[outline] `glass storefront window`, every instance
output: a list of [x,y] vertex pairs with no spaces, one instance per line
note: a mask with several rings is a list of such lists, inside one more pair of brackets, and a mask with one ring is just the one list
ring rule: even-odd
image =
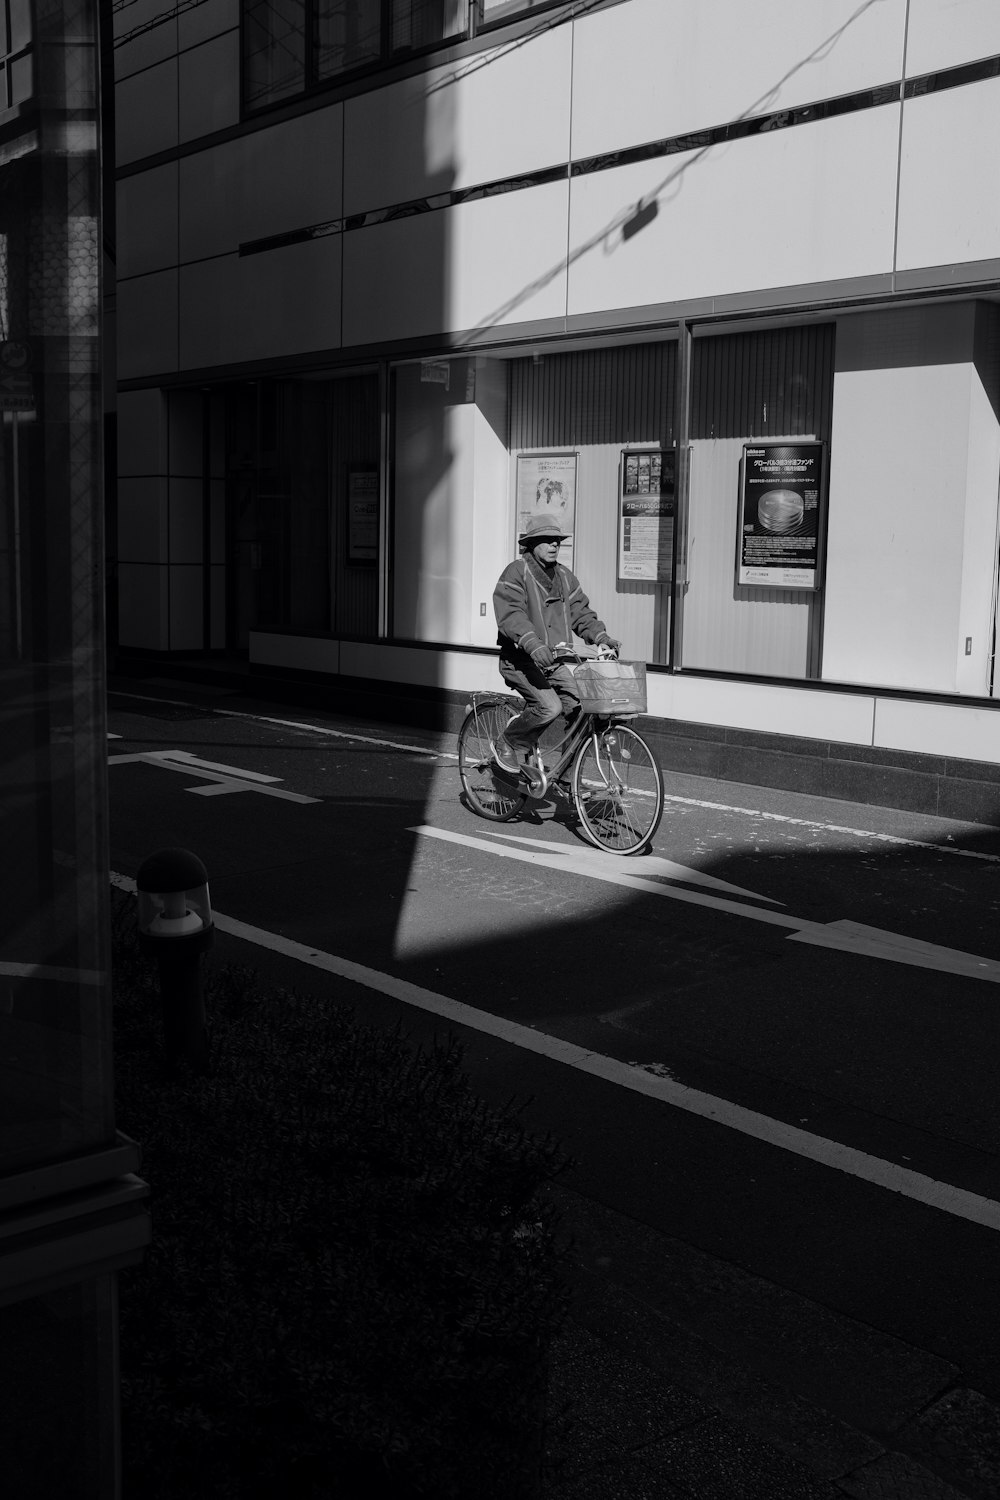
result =
[[682,667],[802,679],[819,676],[822,627],[822,590],[779,590],[735,584],[740,466],[746,442],[808,437],[828,442],[831,434],[835,328],[830,324],[756,332],[712,334],[694,339],[691,380],[691,448],[687,554],[688,581],[683,603]]
[[228,641],[231,649],[246,649],[250,630],[279,630],[356,635],[375,635],[378,615],[377,536],[373,548],[350,537],[349,516],[352,493],[357,503],[362,474],[377,500],[380,434],[378,380],[375,373],[331,379],[261,380],[227,388],[227,469]]

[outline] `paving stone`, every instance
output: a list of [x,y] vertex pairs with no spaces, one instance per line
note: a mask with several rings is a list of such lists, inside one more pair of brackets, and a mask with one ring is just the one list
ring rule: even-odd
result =
[[759,1438],[775,1445],[801,1463],[817,1479],[832,1479],[878,1457],[884,1450],[883,1445],[787,1390],[761,1378],[755,1371],[726,1356],[697,1336],[663,1319],[628,1293],[594,1282],[578,1306],[577,1316],[593,1332],[727,1418],[738,1422]]
[[974,1493],[983,1496],[985,1500],[1000,1495],[1000,1408],[976,1390],[960,1388],[947,1393],[900,1431],[899,1438],[906,1447],[935,1461],[936,1466],[945,1468],[968,1482]]
[[699,1337],[725,1355],[863,1432],[892,1431],[956,1383],[957,1369],[945,1361],[639,1223],[574,1194],[556,1194],[567,1234],[575,1244],[577,1261],[591,1288],[596,1280],[636,1296],[668,1322]]
[[548,1453],[549,1468],[567,1477],[647,1445],[709,1414],[706,1406],[571,1321],[553,1348],[549,1385],[553,1430]]
[[650,1450],[641,1454],[611,1461],[572,1477],[546,1492],[546,1500],[691,1500],[690,1492],[684,1492],[672,1487],[668,1470],[664,1468],[658,1450]]
[[839,1491],[853,1500],[967,1500],[967,1492],[957,1490],[913,1459],[898,1453],[886,1453],[881,1458],[839,1481]]
[[760,1441],[719,1417],[712,1417],[674,1435],[657,1446],[657,1456],[671,1485],[692,1500],[827,1500],[837,1492],[828,1482],[815,1480],[802,1466],[777,1449]]

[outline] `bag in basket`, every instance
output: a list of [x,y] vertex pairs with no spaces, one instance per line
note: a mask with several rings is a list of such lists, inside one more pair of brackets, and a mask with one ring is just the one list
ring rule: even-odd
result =
[[642,662],[604,661],[587,661],[573,668],[574,680],[584,712],[619,716],[646,713],[646,664]]

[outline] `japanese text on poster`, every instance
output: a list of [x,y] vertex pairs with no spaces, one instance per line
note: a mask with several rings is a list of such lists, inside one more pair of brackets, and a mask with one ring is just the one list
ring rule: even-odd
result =
[[676,495],[674,450],[622,450],[621,485],[619,509],[618,580],[669,581],[672,575]]
[[807,590],[819,588],[819,556],[823,453],[823,443],[814,442],[787,444],[745,444],[739,512],[738,585]]
[[517,458],[516,495],[517,535],[521,534],[528,517],[543,512],[555,516],[570,536],[560,547],[559,561],[569,568],[573,567],[573,545],[572,534],[574,530],[577,480],[577,454],[519,454]]
[[377,560],[378,546],[379,491],[378,470],[374,468],[351,468],[348,474],[348,563],[373,563]]

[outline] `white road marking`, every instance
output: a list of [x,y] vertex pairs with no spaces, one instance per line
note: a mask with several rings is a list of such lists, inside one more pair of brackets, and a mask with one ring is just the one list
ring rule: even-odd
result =
[[206,786],[186,787],[186,791],[203,796],[223,795],[238,792],[254,792],[302,804],[317,803],[320,799],[288,791],[271,784],[282,779],[199,759],[183,750],[167,750],[108,756],[108,764],[147,763],[201,778],[211,784]]
[[[430,1013],[537,1054],[611,1084],[651,1098],[796,1155],[844,1173],[956,1217],[1000,1231],[1000,1203],[774,1119],[651,1072],[469,1006],[395,977],[391,976],[215,912],[215,924],[219,930]],[[123,890],[135,891],[135,880],[112,872],[111,882]]]
[[795,940],[922,968],[972,977],[1000,984],[1000,962],[845,921],[824,924],[663,883],[628,873],[629,860],[612,855],[613,864],[596,858],[592,863],[584,857],[570,863],[553,851],[553,846],[535,839],[533,851],[508,848],[489,841],[422,824],[409,830],[415,833],[491,853],[495,855],[590,878],[785,928]]
[[104,984],[108,978],[107,972],[56,966],[0,960],[0,975],[7,977],[95,985]]
[[[1000,856],[951,844],[920,840],[783,814],[667,793],[664,801],[791,825],[820,832],[840,834],[864,840],[870,840],[1000,864]],[[458,761],[457,753],[318,725],[224,708],[215,708],[210,711],[220,716],[277,726],[338,739],[351,740],[374,747],[407,751],[416,756]],[[186,708],[198,707],[185,700],[175,700],[114,690],[114,696]]]
[[721,811],[831,833],[848,835],[861,839],[930,850],[940,853],[981,860],[987,862],[1000,863],[1000,856],[949,844],[942,844],[905,837],[794,817],[789,815],[669,794],[665,794],[665,800],[715,811]]
[[[692,867],[688,867],[660,856],[645,855],[636,863],[645,875],[656,875],[673,880],[743,896],[753,900],[779,905],[786,903],[728,882]],[[578,864],[593,868],[595,864],[615,873],[622,872],[622,856],[594,849],[588,849],[567,845],[548,844],[545,849],[564,858],[566,865],[576,870]],[[539,840],[535,837],[491,831],[491,837],[538,847]]]

